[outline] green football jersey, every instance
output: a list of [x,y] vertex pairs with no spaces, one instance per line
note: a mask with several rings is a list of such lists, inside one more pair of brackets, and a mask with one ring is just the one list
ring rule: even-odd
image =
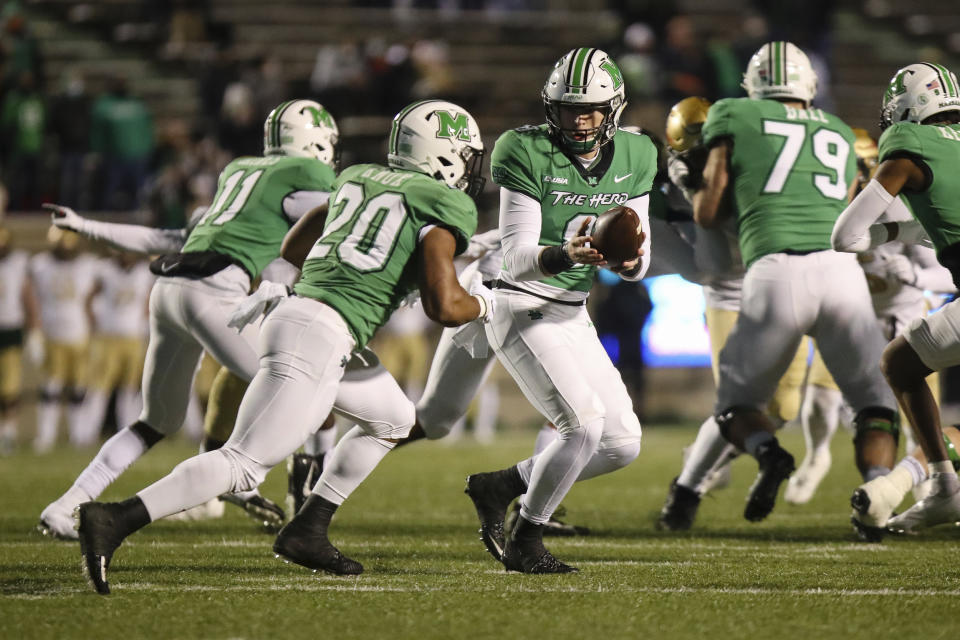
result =
[[[539,244],[545,246],[561,245],[565,239],[575,236],[585,217],[595,218],[604,211],[650,192],[657,169],[657,149],[648,136],[621,130],[617,131],[612,141],[602,147],[599,158],[589,168],[585,168],[573,157],[565,153],[552,141],[547,124],[537,126],[527,126],[508,131],[497,140],[491,156],[491,172],[493,181],[499,186],[527,195],[540,203],[542,222]],[[596,266],[578,265],[557,275],[540,280],[543,284],[569,291],[589,291],[592,285]]]
[[732,140],[732,152],[729,164],[741,251],[746,267],[765,255],[787,250],[804,251],[831,249],[830,238],[835,221],[846,204],[849,183],[856,177],[856,159],[853,147],[855,137],[851,129],[836,116],[815,108],[797,109],[777,101],[743,98],[722,99],[711,106],[702,133],[707,146],[723,138]]
[[315,159],[272,155],[263,157],[242,157],[231,161],[219,176],[218,188],[212,204],[190,233],[182,251],[187,252],[213,251],[230,256],[239,262],[253,278],[257,277],[266,265],[279,256],[282,241],[292,223],[284,214],[283,199],[298,191],[331,191],[335,176],[332,168]]
[[960,165],[960,124],[944,125],[924,125],[907,122],[900,122],[888,128],[882,135],[879,142],[879,158],[880,162],[897,157],[909,157],[918,161],[928,178],[928,188],[918,192],[903,190],[902,194],[909,204],[914,215],[926,231],[933,243],[938,256],[945,248],[960,242],[960,182],[956,178]]
[[458,254],[465,250],[477,226],[477,210],[471,197],[422,173],[363,163],[344,170],[335,182],[323,233],[309,253],[303,265],[301,279],[293,288],[297,294],[322,301],[337,310],[351,330],[358,348],[363,347],[409,293],[418,288],[418,264],[416,259],[420,231],[429,224],[449,229],[456,237]]

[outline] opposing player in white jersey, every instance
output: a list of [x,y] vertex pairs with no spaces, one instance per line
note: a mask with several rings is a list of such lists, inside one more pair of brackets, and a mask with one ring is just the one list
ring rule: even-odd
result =
[[[469,293],[458,284],[452,258],[464,250],[476,226],[476,209],[472,199],[483,185],[479,173],[483,149],[475,119],[455,104],[431,99],[405,107],[395,118],[389,144],[388,166],[361,164],[345,169],[334,184],[329,216],[323,207],[302,219],[284,241],[283,256],[303,271],[291,297],[284,297],[263,323],[261,367],[243,399],[235,431],[223,448],[184,461],[169,475],[122,503],[84,503],[78,510],[80,540],[86,571],[100,594],[110,593],[105,571],[115,550],[127,536],[157,519],[225,492],[250,489],[260,483],[270,469],[298,447],[332,408],[349,355],[363,346],[409,293],[418,288],[426,314],[447,327],[495,317],[493,294],[477,281]],[[363,423],[341,438],[312,495],[276,538],[274,552],[298,564],[339,574],[358,574],[364,569],[333,546],[326,535],[334,512],[413,425],[413,405],[405,424]]]
[[98,261],[92,307],[95,329],[91,349],[91,370],[85,402],[81,444],[92,444],[98,437],[111,395],[116,390],[116,424],[124,426],[135,423],[143,405],[139,397],[148,328],[147,302],[154,279],[145,262],[132,253],[123,252]]
[[13,248],[12,235],[8,229],[0,227],[0,456],[12,454],[17,442],[17,426],[23,381],[22,359],[25,346],[32,359],[39,361],[42,357],[43,339],[40,328],[39,309],[28,274],[28,253]]
[[[925,240],[934,246],[939,263],[952,272],[954,284],[960,282],[960,184],[951,178],[960,162],[960,85],[955,74],[939,64],[915,63],[898,70],[884,94],[881,111],[880,165],[875,176],[837,220],[832,240],[835,249],[858,252],[895,239],[908,243]],[[902,513],[883,522],[881,517],[895,508],[895,504],[873,505],[874,500],[884,498],[883,493],[867,491],[868,482],[855,492],[851,500],[857,519],[869,525],[896,531],[911,531],[932,525],[960,520],[960,486],[950,453],[953,444],[941,431],[939,409],[926,379],[929,374],[960,362],[960,303],[953,301],[928,317],[915,318],[901,335],[893,339],[884,351],[881,366],[925,454],[931,477],[930,494]],[[916,221],[877,223],[901,193],[907,199]]]
[[[48,506],[41,515],[40,529],[56,536],[74,537],[72,511],[77,505],[100,495],[124,470],[152,446],[182,426],[197,365],[204,350],[241,379],[250,380],[257,370],[257,329],[251,325],[238,333],[227,325],[235,306],[246,299],[252,280],[279,255],[281,242],[292,224],[310,210],[326,203],[334,176],[338,131],[331,115],[314,101],[298,100],[283,103],[271,112],[265,123],[264,157],[238,157],[222,171],[215,200],[192,229],[163,230],[98,223],[81,218],[69,209],[52,205],[56,224],[72,228],[92,238],[117,243],[123,248],[145,252],[169,252],[151,264],[151,270],[159,276],[150,296],[150,333],[143,379],[144,409],[138,421],[112,436],[65,494]],[[256,494],[248,495],[248,509],[276,527],[285,519],[281,508]]]
[[[625,386],[600,341],[584,306],[598,265],[606,264],[585,233],[589,221],[615,204],[629,206],[640,216],[642,233],[648,230],[648,201],[658,163],[656,149],[648,137],[619,129],[619,119],[625,105],[623,78],[614,61],[602,50],[586,47],[571,50],[556,63],[541,92],[548,123],[508,131],[498,139],[491,158],[492,179],[500,186],[500,229],[505,261],[494,287],[500,312],[486,328],[486,340],[529,400],[556,427],[560,436],[541,453],[507,469],[468,476],[466,491],[475,504],[486,549],[508,570],[530,573],[567,573],[576,569],[556,559],[542,544],[544,525],[575,482],[614,471],[632,462],[640,452],[641,428]],[[635,280],[644,276],[651,239],[646,235],[637,258],[614,267],[622,277]],[[525,493],[516,527],[505,533],[504,515],[511,500]]]
[[794,470],[793,458],[774,437],[775,424],[763,413],[777,383],[790,364],[805,334],[816,340],[829,371],[856,412],[856,465],[866,480],[889,472],[895,459],[899,420],[893,395],[876,368],[884,341],[872,312],[866,281],[854,258],[830,250],[830,234],[837,216],[854,189],[854,136],[849,127],[833,115],[811,106],[818,81],[805,54],[790,42],[770,42],[761,47],[749,62],[743,81],[749,98],[721,100],[711,107],[702,134],[709,149],[702,185],[693,196],[694,218],[701,227],[716,228],[732,215],[722,205],[725,197],[732,198],[742,256],[747,267],[740,313],[735,327],[720,354],[720,378],[716,416],[724,437],[759,460],[759,473],[749,495],[744,515],[749,520],[763,520],[773,508],[780,487]]
[[37,431],[33,446],[37,453],[46,453],[55,445],[62,402],[67,404],[67,418],[71,442],[78,445],[83,426],[83,401],[88,372],[88,350],[91,326],[89,302],[95,283],[96,259],[91,255],[80,253],[80,237],[72,232],[51,228],[48,237],[52,249],[33,256],[30,261],[30,274],[40,307],[41,321],[45,342],[40,399],[37,414]]

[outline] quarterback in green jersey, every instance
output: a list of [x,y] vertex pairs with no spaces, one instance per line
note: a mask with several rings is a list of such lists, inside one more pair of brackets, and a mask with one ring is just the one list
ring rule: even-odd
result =
[[[954,283],[960,282],[960,184],[954,178],[960,159],[960,85],[955,74],[938,64],[918,63],[906,66],[896,72],[883,97],[881,116],[882,135],[879,142],[879,167],[873,178],[839,218],[833,236],[833,247],[843,251],[862,251],[888,241],[932,243],[939,262],[951,272]],[[925,379],[931,373],[960,363],[960,302],[954,300],[930,316],[916,320],[884,350],[881,366],[927,458],[932,484],[931,493],[904,512],[887,520],[897,506],[886,494],[903,496],[900,491],[886,492],[881,482],[865,483],[853,495],[854,518],[870,526],[901,532],[960,520],[960,486],[955,469],[960,463],[954,448],[943,436],[937,404]],[[916,220],[910,222],[874,224],[901,194],[906,198]],[[917,473],[921,476],[925,470],[918,465]]]
[[[586,47],[571,50],[557,62],[542,91],[547,123],[508,131],[496,142],[491,159],[491,174],[500,189],[500,227],[504,264],[494,285],[499,312],[486,327],[487,341],[534,406],[557,427],[559,438],[539,454],[505,470],[470,475],[466,491],[475,504],[486,549],[509,570],[530,573],[566,573],[575,569],[557,560],[542,544],[544,526],[574,482],[610,472],[629,464],[640,452],[641,428],[622,379],[600,342],[585,305],[597,266],[604,264],[603,256],[589,245],[588,224],[602,212],[619,204],[636,210],[646,231],[649,196],[657,166],[656,148],[649,138],[617,127],[624,103],[623,79],[614,61],[600,49]],[[650,237],[644,237],[638,256],[615,269],[626,279],[641,279],[648,265]],[[516,528],[506,536],[502,525],[509,502],[525,493]]]
[[[222,171],[212,205],[194,217],[187,229],[166,230],[86,220],[66,207],[51,205],[55,225],[124,249],[149,254],[165,254],[150,267],[158,277],[149,297],[150,332],[142,383],[144,408],[137,422],[121,430],[105,444],[69,490],[42,511],[40,529],[57,537],[76,538],[72,515],[77,504],[96,498],[131,464],[161,439],[178,431],[185,417],[197,365],[204,351],[244,382],[251,380],[258,368],[256,326],[238,332],[227,326],[232,309],[246,297],[253,279],[279,255],[281,242],[293,223],[309,210],[327,201],[335,175],[338,129],[331,115],[318,102],[298,99],[280,104],[265,120],[263,157],[238,157]],[[248,493],[242,506],[261,521],[278,527],[284,519],[282,509],[255,493]]]
[[[495,299],[479,280],[470,285],[470,294],[458,284],[453,257],[465,250],[476,225],[476,209],[472,198],[483,184],[478,172],[484,151],[476,121],[461,106],[430,99],[406,107],[394,120],[387,165],[360,165],[346,169],[334,183],[328,206],[315,208],[298,222],[283,242],[282,257],[303,270],[293,296],[283,298],[262,325],[260,343],[260,366],[241,403],[236,427],[225,446],[182,462],[172,473],[122,503],[85,503],[79,509],[79,534],[87,572],[99,594],[110,593],[105,570],[115,549],[130,534],[155,520],[229,492],[249,490],[259,485],[269,470],[296,450],[326,417],[335,402],[346,365],[409,292],[419,289],[426,314],[447,327],[494,318]],[[339,574],[359,574],[363,566],[339,553],[326,534],[333,513],[413,425],[413,403],[408,420],[401,424],[370,422],[347,432],[325,462],[324,471],[306,502],[278,536],[273,551],[294,563]]]
[[[890,472],[895,459],[899,423],[894,396],[877,368],[885,340],[875,319],[866,280],[854,256],[833,251],[830,240],[833,224],[855,189],[854,133],[838,117],[811,106],[818,81],[805,54],[790,42],[771,42],[762,46],[749,61],[743,80],[749,98],[722,99],[711,107],[701,133],[709,151],[700,188],[693,196],[694,219],[701,226],[713,229],[735,215],[742,258],[746,267],[739,317],[719,357],[719,384],[715,412],[721,432],[732,444],[758,458],[759,476],[751,488],[744,514],[747,520],[762,521],[774,507],[779,488],[794,470],[794,459],[774,438],[775,425],[763,411],[806,334],[815,340],[827,368],[855,413],[856,463],[865,480]],[[728,196],[732,206],[720,206]]]

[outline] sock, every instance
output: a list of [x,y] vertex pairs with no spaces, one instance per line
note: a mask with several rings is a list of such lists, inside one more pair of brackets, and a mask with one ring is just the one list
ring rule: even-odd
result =
[[702,423],[694,443],[690,446],[688,455],[677,481],[678,484],[689,489],[696,489],[707,477],[729,444],[722,436],[714,417],[710,416]]
[[518,518],[517,525],[511,535],[511,539],[523,550],[542,548],[543,525],[533,523],[522,516]]
[[945,461],[928,462],[928,466],[933,486],[933,493],[948,494],[955,493],[960,487],[960,482],[950,460],[943,460]]
[[92,461],[81,473],[74,482],[74,486],[82,489],[91,499],[95,499],[128,467],[148,450],[149,446],[133,427],[128,427],[119,431],[105,442]]
[[74,483],[67,492],[60,497],[56,501],[62,509],[72,513],[73,509],[78,505],[96,498],[88,493],[81,487]]
[[868,482],[878,477],[887,475],[891,472],[889,468],[882,466],[870,466],[865,472],[863,476],[864,482]]
[[37,416],[37,431],[33,446],[37,453],[44,453],[49,451],[54,446],[57,435],[57,430],[60,414],[60,407],[58,401],[42,401],[38,403]]
[[[105,416],[109,397],[105,392],[98,390],[91,390],[87,394],[84,406],[84,415],[80,425],[75,429],[71,423],[71,443],[76,446],[93,443],[98,435]],[[122,424],[131,424],[131,422],[118,422]]]
[[912,488],[918,484],[912,474],[912,470],[902,465],[897,465],[892,472],[885,476],[886,478],[896,490],[898,495],[905,496]]
[[556,429],[548,423],[542,426],[537,435],[534,445],[534,456],[535,456],[543,451],[552,443],[557,440],[559,435]]
[[495,384],[489,384],[481,387],[474,423],[474,436],[481,443],[490,443],[494,440],[496,423],[500,401],[499,390]]
[[313,493],[334,504],[340,505],[368,476],[380,462],[394,447],[395,443],[369,435],[359,426],[355,426],[342,437],[333,451],[325,460],[325,468],[319,480],[313,489]]
[[815,385],[807,385],[801,410],[801,425],[803,429],[808,458],[815,459],[824,455],[829,456],[829,445],[839,425],[839,415],[843,400],[842,394],[839,390],[825,388]]
[[599,418],[563,434],[535,458],[520,514],[534,524],[543,524],[547,522],[597,449],[603,426],[603,419]]
[[230,492],[234,487],[233,481],[234,471],[229,458],[222,448],[187,459],[175,467],[171,473],[137,493],[153,521],[204,503],[222,494]]
[[[889,476],[891,481],[896,483],[903,482],[910,482],[905,486],[904,493],[911,488],[920,484],[927,479],[928,475],[926,466],[921,463],[913,455],[907,455],[896,466]],[[906,474],[906,478],[902,479],[904,474]],[[893,474],[897,474],[896,479]]]
[[757,457],[759,447],[766,445],[772,442],[777,443],[776,438],[770,433],[766,431],[757,431],[747,436],[744,440],[744,450],[753,457]]
[[315,531],[319,529],[326,532],[339,505],[323,498],[315,493],[309,496],[295,517],[297,521]]
[[131,424],[138,420],[139,416],[142,411],[142,397],[138,388],[128,388],[118,391],[116,406],[116,414],[117,424],[122,425]]

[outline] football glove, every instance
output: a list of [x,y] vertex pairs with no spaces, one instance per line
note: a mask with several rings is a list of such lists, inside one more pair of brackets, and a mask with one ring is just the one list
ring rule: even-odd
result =
[[263,281],[257,290],[239,303],[229,318],[228,326],[239,331],[262,315],[266,316],[285,298],[290,294],[285,284],[269,281]]
[[904,255],[893,255],[887,259],[885,264],[888,276],[897,281],[912,286],[916,286],[918,276],[914,265],[912,261]]
[[59,205],[51,203],[44,203],[42,207],[51,212],[51,221],[54,226],[76,232],[82,233],[86,220],[69,207]]
[[494,315],[496,303],[496,299],[493,291],[484,284],[482,275],[478,272],[474,276],[470,284],[468,291],[473,297],[477,298],[481,308],[481,313],[477,318],[480,322],[485,323],[489,322]]
[[671,181],[683,194],[688,201],[692,202],[693,195],[698,188],[702,180],[702,176],[692,170],[686,159],[681,155],[671,151],[669,154],[667,166],[668,170],[668,175]]
[[481,234],[476,234],[470,238],[468,246],[462,257],[467,259],[474,260],[479,259],[491,251],[497,249],[500,245],[500,233],[499,229],[494,229]]

